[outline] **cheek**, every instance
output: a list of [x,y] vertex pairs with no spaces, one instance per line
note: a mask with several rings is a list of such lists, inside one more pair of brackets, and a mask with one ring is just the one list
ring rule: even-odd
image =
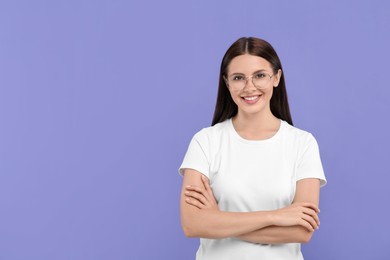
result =
[[264,91],[263,92],[263,100],[266,102],[270,102],[270,100],[271,100],[274,93],[274,87],[270,87],[270,88]]
[[238,94],[239,93],[236,93],[232,91],[229,90],[230,95],[233,101],[237,104],[237,102],[240,98]]

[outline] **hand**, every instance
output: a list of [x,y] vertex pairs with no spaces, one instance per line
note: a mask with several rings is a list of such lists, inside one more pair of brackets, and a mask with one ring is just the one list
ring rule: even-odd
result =
[[189,204],[201,209],[219,210],[218,205],[216,201],[211,188],[206,177],[202,175],[201,179],[202,179],[203,186],[201,187],[191,185],[187,186],[186,185],[186,190],[184,194],[186,197],[185,201]]
[[273,211],[273,217],[274,225],[279,226],[292,226],[299,225],[304,227],[311,232],[319,228],[320,221],[318,216],[319,210],[317,206],[313,203],[307,202],[302,202],[298,203],[294,203],[290,206]]

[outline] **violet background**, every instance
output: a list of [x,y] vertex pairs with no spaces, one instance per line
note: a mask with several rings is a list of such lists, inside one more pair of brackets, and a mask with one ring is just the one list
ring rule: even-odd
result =
[[318,141],[328,182],[321,194],[321,228],[303,249],[306,259],[390,259],[389,232],[389,153],[390,141],[389,106],[390,6],[389,1],[254,1],[226,1],[177,0],[159,1],[90,0],[26,1],[0,1],[0,260],[35,259],[194,259],[199,240],[185,238],[181,230],[179,215],[179,194],[182,180],[177,171],[192,135],[203,127],[210,125],[216,97],[219,65],[224,52],[240,36],[256,36],[268,40],[276,49],[282,61],[295,126],[312,132]]

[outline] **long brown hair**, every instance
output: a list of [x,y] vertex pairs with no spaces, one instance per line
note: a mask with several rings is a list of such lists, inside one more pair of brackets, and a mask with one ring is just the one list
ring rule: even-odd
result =
[[[227,74],[228,66],[232,60],[234,58],[240,55],[247,54],[261,57],[267,60],[271,65],[275,75],[279,69],[283,72],[280,60],[274,48],[266,41],[258,38],[250,37],[242,37],[232,44],[223,57],[221,64],[219,80],[219,86],[215,110],[212,122],[212,126],[225,120],[235,116],[239,109],[232,99],[224,78]],[[284,77],[284,73],[282,73],[278,86],[274,89],[272,97],[270,101],[270,107],[271,111],[274,116],[287,122],[291,125],[293,125],[289,107]]]

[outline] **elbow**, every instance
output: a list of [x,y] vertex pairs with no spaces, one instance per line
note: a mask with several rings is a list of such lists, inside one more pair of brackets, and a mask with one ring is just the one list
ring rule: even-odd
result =
[[223,238],[225,237],[223,231],[215,226],[215,222],[214,224],[207,223],[210,222],[205,220],[204,219],[202,215],[198,215],[192,216],[182,214],[181,219],[181,226],[185,236],[189,238]]
[[209,228],[210,227],[206,227],[202,226],[203,227],[192,225],[188,225],[182,224],[182,229],[184,233],[184,235],[188,238],[207,238],[214,239],[227,238],[220,232],[211,232]]
[[300,239],[300,241],[298,242],[305,244],[309,243],[311,239],[313,234],[314,234],[314,232],[310,232],[306,231],[305,233],[301,234]]
[[181,220],[181,224],[184,235],[188,238],[193,238],[200,237],[201,231],[199,227],[196,222],[192,219],[182,218]]
[[193,238],[198,237],[192,228],[186,225],[182,225],[182,227],[184,234],[187,238]]
[[184,235],[188,238],[200,237],[196,235],[199,233],[195,231],[197,231],[196,222],[196,218],[192,218],[191,215],[185,214],[181,214],[181,225]]

